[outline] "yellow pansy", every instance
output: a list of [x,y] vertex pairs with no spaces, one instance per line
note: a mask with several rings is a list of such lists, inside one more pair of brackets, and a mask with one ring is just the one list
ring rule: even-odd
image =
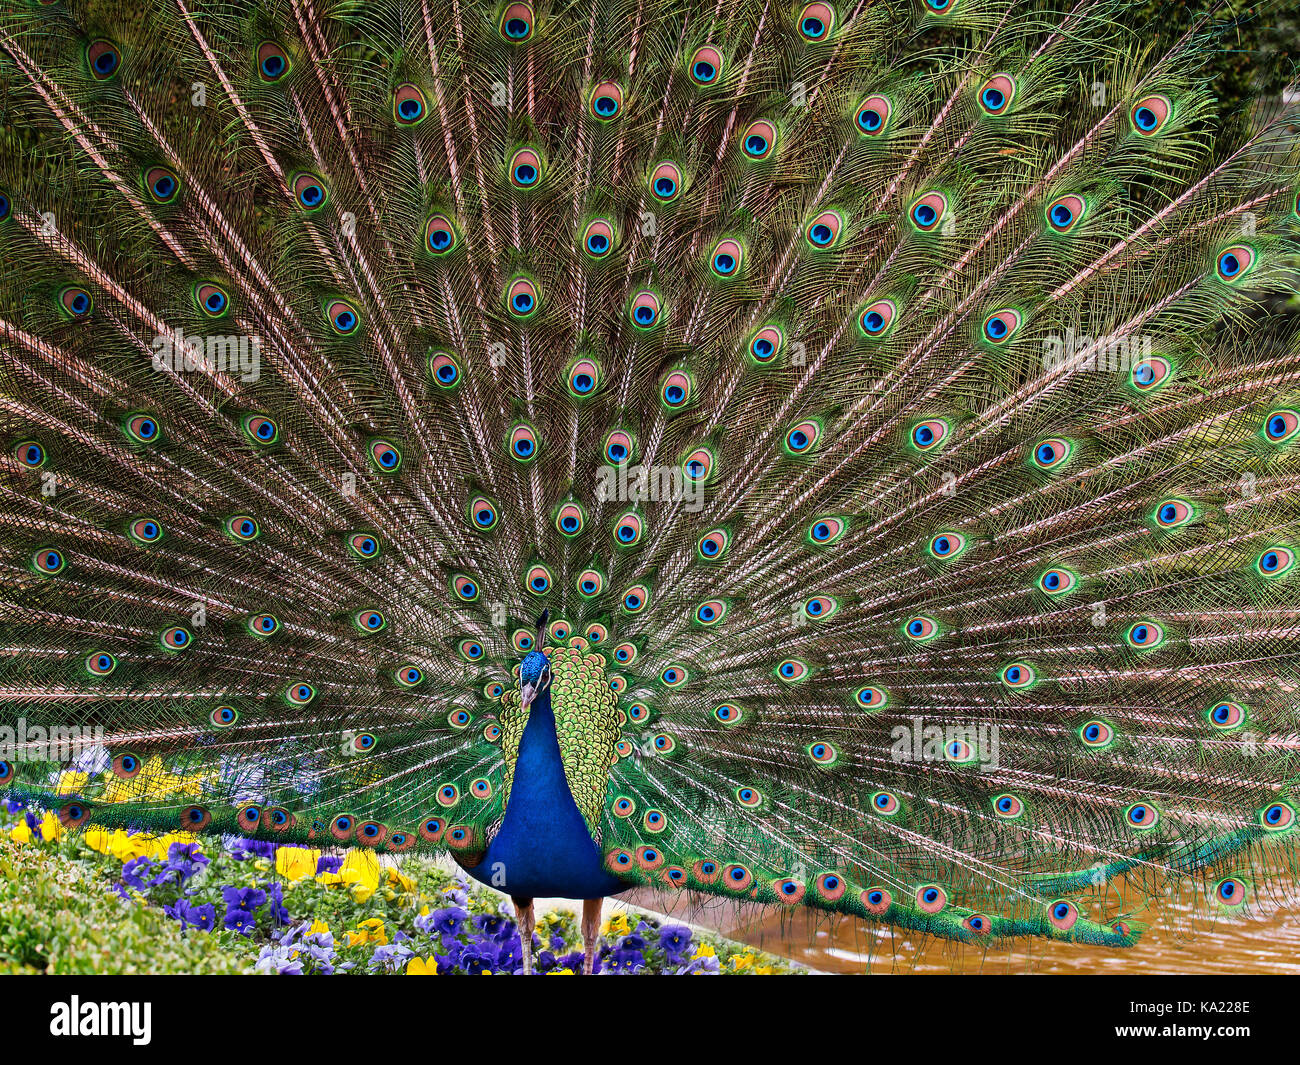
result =
[[328,934],[330,930],[328,924],[323,921],[319,918],[315,918],[307,933],[308,935],[321,934]]
[[48,841],[57,839],[63,834],[63,827],[54,813],[50,811],[46,811],[40,826],[41,835],[44,840]]
[[17,825],[10,833],[10,837],[13,841],[21,843],[30,843],[33,839],[31,831],[25,820]]
[[730,958],[730,963],[734,971],[740,971],[749,968],[753,965],[755,958],[752,953],[748,952],[742,955],[735,955]]
[[432,959],[423,959],[418,956],[414,956],[408,960],[407,966],[405,971],[407,975],[437,975],[436,964]]
[[716,956],[714,949],[708,943],[701,943],[694,954],[693,959],[712,957]]
[[561,968],[559,969],[553,969],[549,971],[547,975],[576,975],[572,969],[566,968]]
[[349,931],[344,933],[344,937],[345,945],[349,947],[368,943],[370,939],[369,933],[365,931]]
[[280,847],[276,854],[276,873],[292,882],[315,874],[321,851],[297,847]]
[[388,875],[390,882],[395,883],[408,893],[416,893],[416,886],[415,882],[395,869],[390,867],[388,870]]
[[57,783],[56,794],[61,795],[67,795],[80,794],[85,788],[89,781],[89,774],[84,772],[65,771],[61,772]]
[[601,929],[601,934],[621,936],[628,934],[630,930],[626,914],[617,912],[606,919]]

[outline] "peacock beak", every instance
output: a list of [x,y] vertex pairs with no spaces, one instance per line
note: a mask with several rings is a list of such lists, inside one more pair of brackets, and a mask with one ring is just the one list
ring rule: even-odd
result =
[[527,709],[534,700],[541,689],[539,683],[524,682],[521,686],[521,692],[522,708]]

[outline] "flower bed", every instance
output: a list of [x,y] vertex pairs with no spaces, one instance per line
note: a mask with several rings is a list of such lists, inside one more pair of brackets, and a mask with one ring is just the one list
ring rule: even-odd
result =
[[[510,974],[522,972],[521,942],[508,899],[426,859],[379,860],[371,851],[356,849],[340,854],[228,837],[214,839],[179,833],[161,836],[117,830],[65,831],[53,814],[4,803],[0,815],[0,972],[256,972],[290,974]],[[613,912],[604,923],[596,970],[600,974],[774,974],[800,971],[783,960],[648,914]],[[536,972],[551,975],[581,975],[583,946],[574,913],[554,911],[539,915],[533,941]]]

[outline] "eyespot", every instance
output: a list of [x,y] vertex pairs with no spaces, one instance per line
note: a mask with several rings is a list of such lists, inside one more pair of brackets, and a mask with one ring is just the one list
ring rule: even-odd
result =
[[1173,368],[1169,360],[1159,356],[1155,356],[1136,363],[1131,370],[1130,379],[1131,385],[1140,392],[1154,391],[1160,388],[1172,374]]
[[874,685],[869,685],[858,689],[855,693],[855,702],[861,708],[873,710],[882,708],[888,704],[890,698],[888,692],[884,689]]
[[1060,567],[1046,570],[1039,578],[1038,585],[1041,590],[1053,596],[1063,595],[1074,590],[1077,586],[1079,578],[1073,571]]
[[604,447],[604,456],[609,463],[616,466],[622,465],[628,461],[633,452],[634,446],[633,436],[625,430],[614,430],[609,433],[605,440]]
[[397,87],[394,91],[394,119],[397,124],[405,126],[416,125],[428,115],[428,105],[423,93],[416,85],[408,83]]
[[1048,205],[1045,214],[1048,225],[1053,232],[1064,234],[1070,232],[1084,216],[1087,206],[1085,200],[1075,195],[1066,195],[1056,199]]
[[12,452],[17,460],[25,467],[29,469],[38,469],[46,463],[48,454],[43,445],[34,440],[25,440],[15,446]]
[[677,744],[674,738],[670,735],[666,733],[661,733],[654,736],[652,740],[652,744],[653,748],[657,754],[664,755],[671,753],[676,749]]
[[1249,272],[1255,262],[1256,254],[1252,248],[1239,244],[1220,253],[1216,262],[1216,268],[1217,276],[1222,280],[1229,283],[1236,283]]
[[231,727],[238,722],[239,712],[232,706],[223,704],[215,708],[209,716],[209,720],[213,727],[220,729]]
[[882,916],[889,910],[892,904],[892,897],[889,891],[879,886],[862,891],[860,898],[868,912],[875,916]]
[[964,765],[971,764],[977,760],[977,753],[974,747],[968,741],[958,738],[950,739],[944,746],[944,759],[955,764]]
[[58,297],[59,303],[64,312],[72,318],[79,319],[87,317],[93,308],[93,299],[91,295],[86,289],[79,286],[69,286],[61,290]]
[[751,871],[745,866],[738,864],[731,864],[724,868],[721,881],[724,887],[732,891],[739,892],[748,889],[752,883],[753,877]]
[[604,81],[593,90],[589,102],[589,113],[598,120],[607,122],[613,120],[621,114],[623,103],[623,90],[616,81]]
[[928,544],[928,550],[933,557],[946,560],[952,560],[963,552],[967,545],[967,540],[963,535],[953,532],[943,532],[932,537]]
[[288,687],[285,692],[285,700],[293,706],[303,706],[313,701],[317,693],[313,686],[305,682],[296,682]]
[[0,759],[0,785],[4,785],[10,783],[14,778],[16,774],[16,768],[14,763],[6,760]]
[[723,703],[713,709],[712,716],[724,726],[733,727],[745,719],[746,713],[743,708],[733,703]]
[[1129,826],[1142,830],[1147,830],[1155,827],[1159,820],[1159,812],[1155,806],[1145,802],[1139,802],[1128,807],[1124,812],[1126,822]]
[[437,797],[437,801],[445,807],[450,807],[456,805],[460,798],[460,792],[458,787],[453,783],[445,783],[438,788]]
[[657,834],[665,830],[668,824],[666,816],[661,810],[655,809],[648,809],[642,820],[642,824],[645,831],[653,834]]
[[1232,908],[1237,908],[1245,905],[1249,893],[1246,883],[1237,877],[1228,877],[1219,881],[1214,888],[1214,899],[1221,905]]
[[621,547],[631,547],[639,542],[643,533],[642,521],[639,515],[633,511],[629,511],[618,518],[614,524],[612,531],[614,542]]
[[157,442],[161,435],[161,428],[157,420],[150,414],[137,412],[127,415],[123,422],[123,427],[128,437],[136,443],[149,444]]
[[778,326],[768,325],[759,330],[751,339],[748,349],[748,353],[752,360],[759,364],[768,364],[778,356],[784,345],[784,333]]
[[627,710],[628,717],[633,721],[639,723],[647,723],[651,716],[651,711],[644,703],[636,702],[630,705]]
[[1065,464],[1071,456],[1073,448],[1069,441],[1059,438],[1051,438],[1041,442],[1034,447],[1032,455],[1034,464],[1040,469],[1046,470],[1059,468]]
[[587,255],[596,259],[605,258],[612,250],[615,243],[615,231],[613,226],[609,221],[602,219],[596,219],[589,223],[584,231],[582,239],[582,246]]
[[522,43],[532,36],[535,24],[535,20],[532,5],[528,3],[516,2],[508,5],[503,13],[499,26],[502,37],[510,43]]
[[257,68],[259,76],[263,81],[270,83],[278,82],[289,72],[291,65],[287,53],[278,45],[273,42],[267,41],[260,44],[257,53]]
[[458,574],[452,577],[451,582],[452,591],[462,602],[473,602],[479,598],[479,588],[476,582],[467,576]]
[[398,668],[394,673],[394,678],[400,686],[407,688],[412,688],[421,684],[424,678],[423,672],[418,666],[409,663]]
[[87,46],[86,55],[92,76],[97,80],[103,81],[111,78],[117,73],[121,62],[121,55],[119,49],[113,44],[106,40],[97,40],[92,42]]
[[51,548],[46,548],[36,551],[32,557],[32,565],[39,572],[49,575],[53,575],[62,571],[66,565],[66,557],[61,551]]
[[454,729],[459,731],[468,727],[472,720],[472,716],[466,711],[461,709],[452,711],[447,718],[448,725]]
[[823,41],[830,35],[834,25],[834,10],[826,4],[814,3],[804,7],[799,17],[799,32],[806,41],[813,42]]
[[1126,640],[1130,646],[1140,650],[1150,650],[1159,646],[1164,642],[1165,634],[1162,626],[1152,621],[1141,621],[1130,626],[1126,633]]
[[429,253],[440,256],[452,251],[458,242],[456,230],[449,218],[443,214],[435,214],[428,219],[425,228],[425,246]]
[[815,763],[822,766],[829,766],[838,761],[839,753],[833,745],[824,741],[816,741],[804,748],[809,758]]
[[133,541],[142,544],[155,544],[162,538],[163,532],[161,525],[155,519],[147,518],[137,518],[131,522],[128,528],[128,534]]
[[247,626],[250,632],[257,636],[270,636],[277,632],[281,626],[279,621],[274,615],[267,613],[250,616],[247,622]]
[[742,134],[740,140],[743,157],[752,161],[764,160],[773,152],[777,142],[777,131],[773,124],[765,120],[754,121]]
[[982,335],[985,340],[994,344],[1002,344],[1012,338],[1019,329],[1022,322],[1022,317],[1018,311],[1008,308],[994,313],[985,319],[982,328]]
[[947,213],[948,203],[946,196],[938,191],[925,194],[916,200],[909,209],[909,217],[913,225],[920,231],[931,232],[939,226]]
[[603,588],[604,578],[599,572],[593,569],[586,569],[579,574],[575,581],[575,585],[580,595],[584,598],[591,598],[600,594]]
[[326,306],[326,315],[334,331],[340,335],[350,335],[356,331],[360,323],[360,314],[347,300],[335,299]]
[[336,840],[345,841],[352,838],[356,830],[357,820],[350,814],[341,814],[333,818],[329,826],[329,832]]
[[348,546],[351,553],[362,559],[368,560],[377,557],[381,551],[379,542],[375,534],[368,532],[353,532],[348,539]]
[[915,891],[916,905],[925,913],[934,914],[943,910],[946,906],[948,901],[946,892],[939,885],[923,885]]
[[541,156],[531,148],[520,148],[512,156],[508,164],[510,182],[516,189],[529,190],[536,188],[540,183],[544,173]]
[[887,334],[897,314],[897,305],[891,299],[882,299],[874,302],[867,307],[859,317],[859,326],[862,334],[870,338],[878,338]]
[[180,183],[174,172],[164,166],[154,166],[145,171],[144,182],[146,190],[152,199],[157,203],[163,204],[172,202],[176,197],[180,189]]
[[570,538],[578,535],[582,530],[585,524],[585,513],[582,507],[574,501],[561,506],[555,516],[555,527],[560,534]]
[[246,832],[254,832],[259,828],[261,820],[261,809],[256,806],[245,806],[240,809],[237,815],[237,823],[239,828]]
[[132,779],[138,774],[143,766],[142,760],[134,754],[128,753],[122,753],[114,757],[111,764],[111,771],[118,777],[124,779]]
[[366,634],[373,634],[383,631],[386,627],[386,619],[382,612],[374,609],[366,609],[356,613],[353,617],[353,621],[358,630]]
[[1076,905],[1068,900],[1058,900],[1047,904],[1047,912],[1050,923],[1059,930],[1068,931],[1074,926],[1078,919],[1079,913]]
[[424,820],[418,829],[418,833],[426,842],[435,843],[440,841],[447,823],[440,817],[431,817]]
[[776,896],[778,901],[790,905],[795,905],[801,901],[805,893],[805,885],[795,880],[787,878],[771,882],[772,889]]
[[182,650],[191,645],[193,639],[191,633],[182,626],[173,626],[164,630],[160,635],[160,643],[164,649],[173,651]]
[[585,632],[585,638],[592,643],[597,643],[602,642],[608,639],[609,632],[606,626],[598,622],[594,622],[588,626]]
[[324,206],[328,201],[328,191],[322,179],[317,175],[308,172],[297,174],[293,179],[291,187],[295,198],[300,207],[309,212],[315,212]]
[[480,800],[485,800],[490,798],[493,792],[491,782],[486,778],[481,777],[473,780],[470,785],[470,791],[473,797]]
[[903,626],[903,631],[907,638],[920,642],[928,641],[938,635],[940,630],[936,620],[926,616],[916,616],[905,622]]
[[519,278],[514,281],[507,290],[506,298],[508,311],[515,317],[522,319],[529,317],[537,311],[540,300],[536,286],[529,279]]
[[279,441],[278,424],[268,416],[260,414],[247,414],[240,420],[244,432],[250,441],[260,446],[269,446]]
[[700,447],[693,450],[682,462],[682,469],[686,478],[693,483],[703,483],[707,481],[713,471],[716,459],[712,450],[706,447]]
[[460,382],[461,372],[458,362],[449,354],[445,352],[434,352],[429,359],[429,372],[435,384],[443,388],[452,388]]
[[659,163],[651,174],[649,184],[652,195],[661,202],[667,203],[675,200],[680,194],[682,186],[682,177],[680,169],[676,164],[669,161]]
[[994,797],[993,804],[994,812],[999,818],[1009,820],[1017,819],[1023,815],[1025,807],[1021,799],[1009,793],[1005,793]]
[[830,516],[813,519],[807,530],[807,541],[818,546],[826,546],[834,543],[843,537],[848,527],[847,522],[842,519]]
[[730,536],[725,529],[715,529],[702,536],[697,543],[697,556],[706,561],[715,562],[720,560],[725,554],[729,546]]
[[1130,112],[1130,121],[1135,132],[1143,136],[1151,136],[1163,128],[1171,111],[1170,101],[1164,96],[1152,96],[1143,99],[1134,104]]
[[1294,567],[1296,559],[1295,553],[1286,547],[1269,547],[1261,553],[1256,563],[1256,568],[1261,575],[1270,578],[1281,577]]
[[485,496],[480,495],[472,498],[469,503],[467,510],[468,516],[473,527],[480,531],[488,531],[496,527],[499,520],[499,512],[495,504]]
[[921,422],[914,426],[911,432],[910,437],[913,446],[921,451],[929,451],[938,448],[950,434],[950,425],[945,419],[933,418]]
[[980,108],[988,115],[999,115],[1007,113],[1015,94],[1015,82],[1006,74],[999,74],[988,80],[980,90],[978,99]]
[[1211,726],[1218,730],[1229,731],[1239,728],[1246,723],[1248,715],[1246,709],[1239,703],[1232,701],[1223,701],[1215,704],[1206,711],[1206,718]]
[[785,438],[784,445],[787,452],[796,455],[809,453],[816,448],[820,440],[822,432],[822,426],[820,422],[814,419],[808,419],[801,422],[787,432]]
[[551,587],[553,583],[553,578],[548,568],[541,564],[535,564],[526,572],[524,584],[526,590],[535,595],[545,594]]
[[651,598],[649,588],[644,585],[638,585],[630,588],[623,595],[621,606],[624,613],[630,615],[636,615],[643,611],[650,602]]
[[12,204],[9,196],[0,191],[0,222],[5,221],[10,216],[12,208]]
[[1022,662],[1014,662],[1003,668],[1000,673],[1000,679],[1005,686],[1014,689],[1019,689],[1031,686],[1036,680],[1036,671],[1029,664]]
[[1260,812],[1260,824],[1267,831],[1280,831],[1292,827],[1295,821],[1295,811],[1289,803],[1279,802],[1268,806]]
[[485,652],[483,646],[479,641],[472,639],[467,639],[459,642],[458,648],[462,657],[469,661],[477,661],[483,658]]
[[638,656],[638,650],[635,644],[627,641],[616,646],[612,651],[612,655],[615,660],[622,665],[628,665],[635,661]]
[[786,683],[795,683],[806,679],[811,673],[810,668],[805,661],[793,658],[780,661],[775,670],[776,677]]
[[806,617],[813,621],[822,621],[828,619],[836,613],[839,607],[839,602],[835,597],[827,595],[817,595],[806,600],[803,604],[803,611]]
[[806,226],[804,232],[809,245],[816,250],[827,250],[837,245],[843,226],[843,220],[837,211],[823,211],[812,219]]
[[992,930],[992,921],[985,915],[976,913],[968,916],[962,922],[963,927],[968,931],[977,936],[988,936]]
[[727,238],[718,242],[713,251],[710,263],[711,270],[715,276],[723,278],[735,277],[740,271],[743,259],[743,247],[739,242],[733,239]]
[[694,613],[694,620],[701,625],[708,626],[716,625],[725,615],[727,611],[727,604],[724,600],[715,599],[699,604]]
[[619,758],[625,758],[630,756],[634,750],[633,746],[628,741],[620,739],[615,745],[615,752]]
[[1266,418],[1264,424],[1264,435],[1271,443],[1282,443],[1290,441],[1300,429],[1300,414],[1290,409],[1280,409],[1271,412]]
[[211,813],[203,807],[195,806],[190,806],[181,811],[179,830],[189,832],[200,832],[206,829],[211,823]]
[[661,308],[661,299],[653,290],[643,290],[634,295],[629,307],[629,317],[634,327],[644,330],[652,327],[659,321]]
[[528,462],[536,457],[539,447],[539,441],[535,430],[529,425],[525,423],[519,423],[511,431],[508,441],[508,452],[514,460],[521,462]]
[[269,831],[280,832],[288,830],[294,823],[293,815],[285,809],[280,807],[272,807],[263,811],[261,820],[262,826]]
[[88,672],[95,676],[106,676],[111,674],[116,666],[116,660],[113,655],[103,651],[95,651],[86,657],[84,664]]
[[402,462],[402,455],[399,449],[388,440],[377,438],[370,441],[368,447],[368,455],[376,469],[382,473],[394,473],[400,469]]
[[599,388],[601,381],[601,370],[599,365],[594,359],[579,359],[570,367],[567,378],[567,386],[571,394],[578,398],[585,398],[595,393]]
[[630,816],[635,812],[636,806],[634,800],[626,796],[621,796],[616,798],[612,806],[612,811],[614,815],[620,818],[626,818]]
[[855,123],[860,133],[867,136],[879,136],[887,129],[892,113],[892,104],[885,96],[873,95],[862,102],[856,113]]
[[690,75],[693,81],[699,86],[708,86],[716,83],[723,71],[723,59],[718,50],[710,46],[705,46],[696,50],[689,64]]
[[660,674],[660,679],[664,685],[670,688],[675,688],[680,686],[688,680],[689,673],[683,666],[674,664],[666,667]]

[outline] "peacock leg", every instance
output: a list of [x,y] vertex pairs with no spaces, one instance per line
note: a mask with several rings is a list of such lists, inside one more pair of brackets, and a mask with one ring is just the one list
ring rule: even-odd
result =
[[512,896],[511,900],[516,910],[516,919],[521,941],[524,975],[532,975],[532,937],[536,922],[533,898],[519,898]]
[[584,975],[589,975],[593,972],[596,943],[599,932],[603,898],[597,898],[584,900],[581,926],[585,949],[584,966]]

